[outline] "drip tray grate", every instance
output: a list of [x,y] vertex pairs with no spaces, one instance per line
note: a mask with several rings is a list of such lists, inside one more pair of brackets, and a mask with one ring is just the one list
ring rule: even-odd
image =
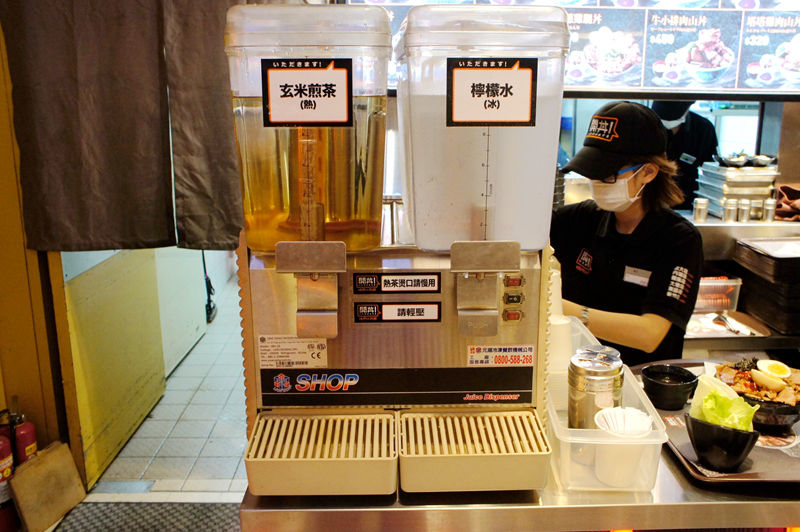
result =
[[250,491],[257,495],[388,494],[395,492],[397,477],[397,457],[395,432],[396,414],[312,415],[293,415],[261,414],[257,420],[245,453],[245,464],[248,475]]
[[547,479],[551,451],[540,421],[533,410],[507,412],[453,413],[404,413],[400,415],[400,482],[403,490],[413,492],[535,489],[544,487]]

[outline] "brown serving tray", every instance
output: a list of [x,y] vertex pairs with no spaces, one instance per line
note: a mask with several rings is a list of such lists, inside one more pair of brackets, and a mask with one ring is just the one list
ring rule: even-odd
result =
[[[715,483],[742,482],[800,482],[800,422],[796,423],[785,435],[778,436],[763,434],[746,460],[737,471],[724,473],[709,469],[700,464],[694,451],[685,425],[684,416],[690,409],[688,404],[681,410],[657,410],[665,424],[668,438],[667,445],[690,476],[701,482]],[[682,366],[690,370],[702,366],[705,361],[699,360],[666,360],[658,362]],[[642,365],[631,369],[635,374],[639,374]]]

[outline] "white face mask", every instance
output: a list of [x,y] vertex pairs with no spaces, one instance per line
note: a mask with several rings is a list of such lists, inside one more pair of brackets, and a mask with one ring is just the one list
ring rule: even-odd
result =
[[640,168],[629,177],[623,179],[619,179],[614,183],[606,183],[596,180],[590,180],[590,190],[594,200],[600,209],[613,212],[622,212],[629,208],[634,202],[638,200],[645,185],[643,184],[635,196],[631,198],[628,191],[628,183],[642,169]]
[[661,120],[664,127],[668,130],[679,126],[686,122],[686,118],[688,113],[688,110],[683,116],[675,120]]

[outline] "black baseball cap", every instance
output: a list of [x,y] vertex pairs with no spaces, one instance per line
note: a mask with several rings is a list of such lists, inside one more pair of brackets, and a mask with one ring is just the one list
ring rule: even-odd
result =
[[665,154],[667,142],[667,132],[657,114],[649,108],[637,103],[626,101],[615,101],[604,106],[593,115],[581,150],[562,168],[562,172],[574,172],[591,179],[601,180],[613,175],[634,157]]
[[670,121],[679,119],[686,113],[694,102],[695,101],[675,101],[655,100],[652,105],[653,110],[661,119]]

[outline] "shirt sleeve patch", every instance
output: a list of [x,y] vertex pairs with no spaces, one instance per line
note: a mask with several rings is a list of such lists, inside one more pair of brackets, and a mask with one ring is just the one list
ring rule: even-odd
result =
[[672,272],[670,282],[667,288],[666,296],[677,300],[683,304],[687,301],[693,282],[693,276],[686,267],[680,266],[676,266]]

